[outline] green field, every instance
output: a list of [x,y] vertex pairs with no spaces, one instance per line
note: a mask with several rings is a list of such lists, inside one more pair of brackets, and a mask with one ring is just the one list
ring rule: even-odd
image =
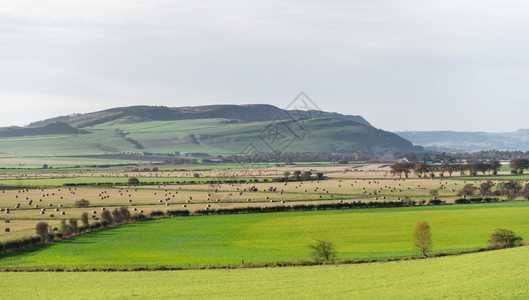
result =
[[133,298],[148,299],[331,299],[526,299],[529,294],[529,247],[511,249],[422,260],[354,265],[344,265],[224,270],[131,272],[51,273],[47,272],[27,273],[0,273],[0,285],[3,299],[129,299]]
[[526,223],[529,218],[529,202],[507,202],[503,203],[403,208],[257,214],[175,218],[138,223],[89,234],[31,251],[0,259],[0,267],[64,266],[68,267],[115,266],[175,266],[240,263],[241,261],[254,262],[311,259],[307,245],[315,239],[328,238],[336,244],[339,258],[379,258],[415,255],[412,246],[411,233],[416,222],[424,220],[431,225],[435,251],[461,251],[485,246],[491,233],[498,227],[511,229],[526,239],[529,239],[529,228]]

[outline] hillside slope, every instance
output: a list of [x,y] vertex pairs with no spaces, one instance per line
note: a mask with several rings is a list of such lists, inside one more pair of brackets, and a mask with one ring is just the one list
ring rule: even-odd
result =
[[62,122],[56,122],[52,123],[49,123],[41,127],[26,128],[22,127],[8,127],[0,128],[0,138],[29,136],[50,135],[78,134],[86,133],[86,131],[75,128],[66,123]]
[[349,120],[329,118],[310,119],[299,122],[291,120],[280,121],[242,122],[238,120],[218,119],[209,119],[154,121],[138,120],[139,117],[128,116],[92,126],[84,127],[82,135],[77,134],[53,134],[47,135],[1,138],[2,146],[0,156],[92,155],[129,152],[138,153],[142,152],[166,154],[178,152],[206,153],[213,155],[248,154],[254,152],[269,152],[273,151],[290,152],[334,152],[357,153],[376,153],[383,154],[399,152],[420,151],[409,142],[395,134]]
[[82,128],[121,119],[125,117],[134,117],[136,122],[145,121],[159,121],[204,119],[221,118],[241,121],[242,122],[255,122],[292,119],[329,118],[329,117],[354,121],[367,126],[371,126],[365,119],[359,116],[345,115],[320,111],[283,110],[272,105],[260,104],[253,104],[249,105],[217,105],[185,107],[176,107],[172,108],[161,106],[136,106],[115,108],[91,113],[67,116],[63,116],[36,122],[29,124],[28,127],[39,127],[50,123],[59,121],[67,123],[75,127]]

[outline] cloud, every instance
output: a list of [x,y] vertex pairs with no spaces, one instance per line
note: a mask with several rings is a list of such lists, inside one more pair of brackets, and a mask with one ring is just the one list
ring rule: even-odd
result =
[[[478,123],[482,130],[513,130],[525,125],[522,121],[508,120],[500,124],[484,124],[479,117],[468,114],[449,123],[441,122],[456,112],[471,110],[478,102],[489,108],[500,100],[529,110],[529,105],[518,100],[528,91],[523,80],[529,75],[527,54],[529,43],[525,38],[529,27],[529,2],[520,0],[446,1],[393,0],[267,1],[218,0],[192,1],[129,1],[119,0],[65,1],[7,0],[0,3],[0,64],[4,70],[0,74],[0,98],[16,97],[19,102],[44,107],[65,107],[65,99],[79,103],[78,108],[93,110],[106,106],[119,106],[127,103],[160,105],[166,103],[186,105],[220,102],[242,103],[264,101],[281,106],[302,90],[313,92],[323,109],[363,115],[385,129],[475,129]],[[405,124],[394,116],[405,116],[410,109],[428,118],[407,118]],[[480,113],[492,118],[494,111],[485,110]]]

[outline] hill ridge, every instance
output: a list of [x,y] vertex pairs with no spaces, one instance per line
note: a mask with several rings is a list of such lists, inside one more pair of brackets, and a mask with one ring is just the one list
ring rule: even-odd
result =
[[108,122],[126,117],[135,117],[154,121],[165,120],[163,121],[176,120],[201,119],[223,118],[245,122],[272,121],[277,119],[282,120],[286,120],[294,118],[302,118],[306,119],[331,117],[339,119],[347,119],[368,126],[372,125],[361,116],[345,115],[334,112],[330,112],[310,110],[306,111],[298,110],[285,110],[269,104],[245,104],[241,105],[227,104],[221,105],[188,106],[178,107],[156,106],[148,106],[144,105],[112,108],[95,112],[65,116],[61,116],[31,123],[26,127],[41,127],[47,124],[58,121],[66,123],[74,127],[82,128]]

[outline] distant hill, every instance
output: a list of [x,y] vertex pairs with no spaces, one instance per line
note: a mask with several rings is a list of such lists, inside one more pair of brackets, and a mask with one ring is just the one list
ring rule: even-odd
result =
[[50,135],[56,135],[75,134],[86,133],[86,131],[75,128],[66,123],[62,122],[56,122],[52,123],[49,123],[41,127],[32,128],[16,127],[6,127],[0,128],[0,138],[15,137],[29,136]]
[[283,110],[272,105],[260,104],[251,104],[249,105],[217,105],[186,107],[177,107],[171,108],[163,106],[136,106],[115,108],[91,113],[57,117],[29,124],[28,127],[40,127],[50,123],[59,121],[67,123],[74,127],[82,128],[108,122],[126,117],[133,117],[135,122],[150,121],[164,121],[177,120],[221,118],[246,122],[272,121],[277,119],[283,120],[303,118],[307,119],[314,118],[333,118],[349,120],[368,126],[372,125],[360,116],[345,115],[337,113],[318,111]]
[[207,106],[171,108],[165,107],[137,106],[111,109],[92,113],[59,117],[33,123],[27,128],[16,127],[0,128],[1,156],[63,156],[117,154],[129,153],[134,154],[155,154],[170,155],[174,153],[206,153],[213,156],[218,155],[245,154],[278,151],[282,152],[369,153],[388,155],[398,152],[420,152],[424,150],[420,147],[416,147],[409,141],[393,133],[374,128],[363,117],[316,111],[286,111],[271,105],[214,105]]
[[468,151],[491,150],[514,150],[529,151],[529,129],[522,129],[515,132],[501,133],[473,132],[437,131],[415,131],[395,132],[400,136],[408,140],[417,145],[421,145],[428,150],[439,151]]

